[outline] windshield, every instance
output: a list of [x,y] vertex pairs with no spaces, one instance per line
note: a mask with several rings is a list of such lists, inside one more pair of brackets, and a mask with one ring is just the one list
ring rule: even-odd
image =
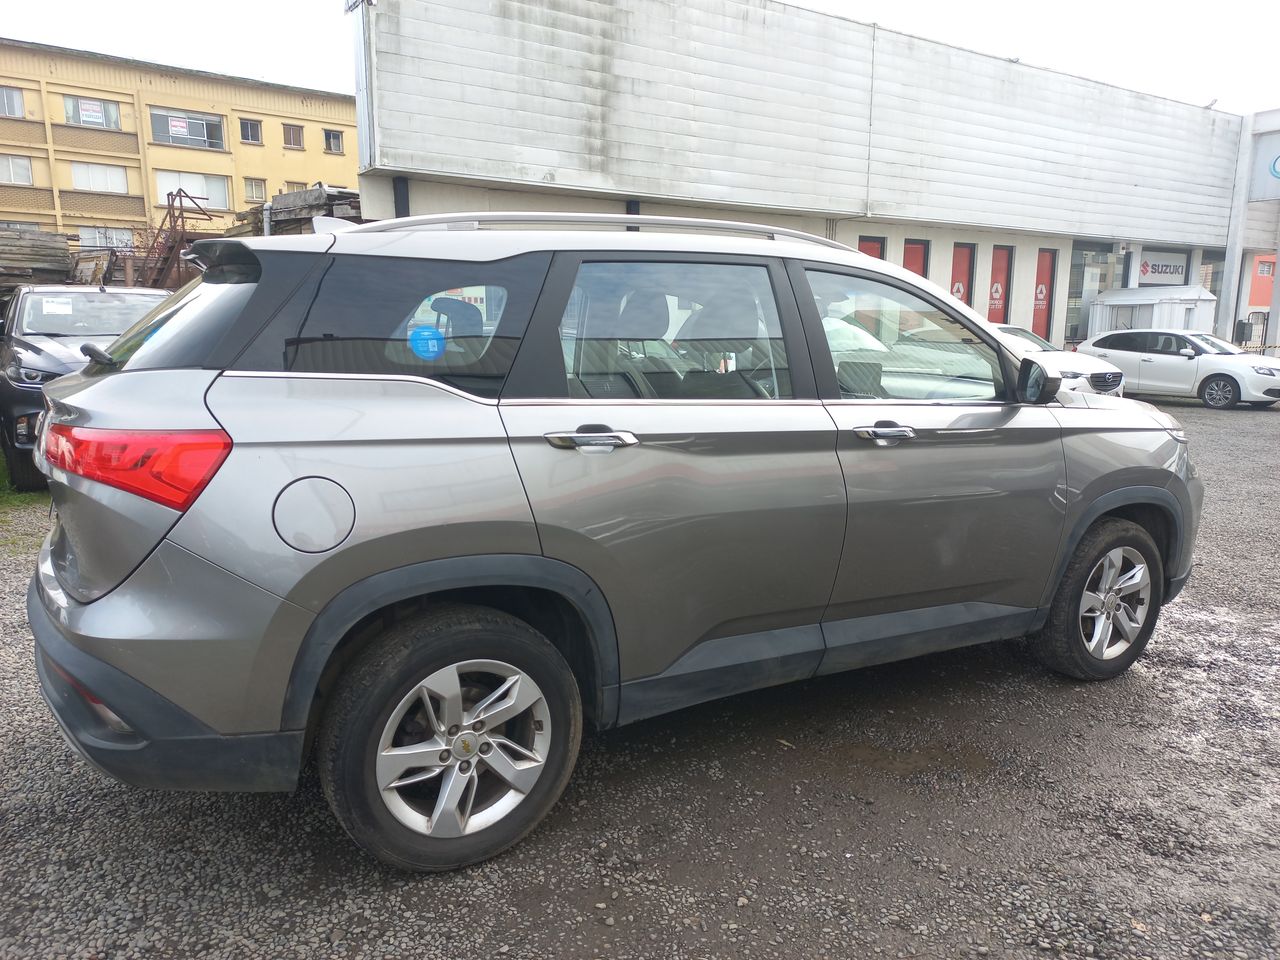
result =
[[124,293],[91,289],[83,291],[30,292],[22,301],[19,330],[22,334],[73,337],[101,337],[118,335],[151,310],[168,296],[162,291],[144,294]]
[[1210,353],[1221,354],[1242,354],[1246,352],[1228,342],[1208,334],[1188,334],[1189,338],[1198,346]]
[[1042,351],[1057,351],[1058,348],[1048,341],[1029,330],[1013,326],[1001,326],[1000,332],[1016,337],[1036,347]]

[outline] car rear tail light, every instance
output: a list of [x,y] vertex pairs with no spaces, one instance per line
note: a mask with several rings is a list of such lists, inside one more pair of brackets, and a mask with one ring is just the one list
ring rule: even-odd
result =
[[176,432],[158,431],[121,431],[53,424],[49,427],[45,440],[45,457],[52,465],[65,471],[121,489],[179,511],[185,511],[196,499],[224,462],[232,447],[231,438],[221,429]]

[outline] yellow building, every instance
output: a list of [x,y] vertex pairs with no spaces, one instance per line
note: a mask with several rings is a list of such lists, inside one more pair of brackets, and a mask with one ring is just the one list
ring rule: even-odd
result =
[[80,236],[82,246],[124,246],[144,243],[147,228],[160,226],[168,205],[168,194],[181,188],[215,216],[212,223],[191,228],[219,233],[234,222],[232,213],[318,181],[354,189],[357,185],[355,102],[351,96],[266,83],[58,47],[0,38],[0,228],[32,225]]

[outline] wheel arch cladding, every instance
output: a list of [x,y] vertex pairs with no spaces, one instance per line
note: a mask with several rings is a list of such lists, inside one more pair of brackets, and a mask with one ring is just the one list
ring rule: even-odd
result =
[[612,614],[597,584],[573,565],[535,555],[480,555],[422,562],[374,574],[347,587],[328,602],[310,626],[295,658],[281,716],[281,730],[311,729],[318,716],[316,708],[327,685],[389,618],[418,610],[417,603],[443,599],[496,608],[522,619],[547,637],[563,653],[579,683],[584,712],[599,729],[616,724],[619,676],[618,647]]
[[1162,487],[1134,486],[1114,490],[1099,497],[1077,519],[1065,541],[1040,607],[1046,612],[1060,584],[1066,568],[1087,531],[1101,519],[1112,517],[1129,520],[1146,529],[1160,550],[1166,580],[1175,575],[1182,562],[1184,530],[1181,504],[1173,493]]

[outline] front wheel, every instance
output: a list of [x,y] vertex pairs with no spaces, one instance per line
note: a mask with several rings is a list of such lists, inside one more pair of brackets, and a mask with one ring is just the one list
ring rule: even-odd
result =
[[1156,625],[1163,598],[1164,573],[1162,559],[1154,541],[1144,528],[1123,519],[1107,519],[1096,524],[1085,534],[1067,568],[1051,607],[1049,618],[1033,645],[1039,657],[1049,668],[1078,680],[1112,679],[1125,671],[1142,654]]
[[1239,387],[1235,380],[1228,376],[1222,375],[1215,375],[1206,379],[1200,388],[1200,397],[1205,406],[1214,409],[1228,409],[1235,406],[1239,400]]
[[574,767],[581,737],[582,709],[575,677],[560,653],[547,639],[524,622],[497,611],[475,606],[443,605],[426,614],[394,625],[364,652],[338,684],[317,740],[318,766],[324,792],[337,819],[360,846],[389,865],[416,871],[443,871],[488,859],[521,839],[547,814],[562,792]]

